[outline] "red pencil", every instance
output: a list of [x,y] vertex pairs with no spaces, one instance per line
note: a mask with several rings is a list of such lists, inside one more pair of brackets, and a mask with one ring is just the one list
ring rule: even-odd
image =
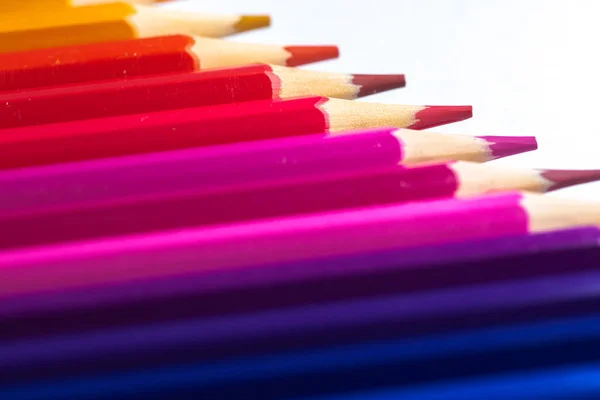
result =
[[404,86],[404,75],[356,75],[319,72],[260,64],[234,68],[213,70],[202,72],[173,74],[63,86],[44,89],[36,89],[0,94],[0,104],[5,105],[0,110],[0,128],[6,128],[147,112],[268,99],[278,100],[295,97],[311,95],[350,99]]
[[8,129],[0,131],[0,168],[5,169],[125,155],[257,140],[329,132],[334,133],[364,128],[387,127],[403,127],[422,129],[466,119],[472,117],[472,108],[468,106],[407,106],[369,103],[320,97],[308,97],[275,102],[260,101],[119,116]]
[[548,192],[558,183],[565,187],[582,182],[581,172],[588,175],[587,182],[600,179],[600,171],[565,171],[559,182],[548,179],[544,172],[532,170],[514,170],[488,165],[464,162],[414,167],[392,166],[279,179],[225,186],[219,188],[199,186],[191,190],[115,198],[104,201],[38,210],[31,212],[0,215],[0,248],[13,248],[87,239],[220,224],[338,210],[452,197],[467,197],[491,192],[520,189],[535,192]]
[[0,91],[20,90],[28,88],[61,85],[63,84],[175,72],[192,72],[200,69],[228,67],[254,63],[265,63],[284,66],[296,66],[338,57],[339,53],[337,46],[285,46],[244,43],[180,35],[175,35],[51,48],[0,54]]

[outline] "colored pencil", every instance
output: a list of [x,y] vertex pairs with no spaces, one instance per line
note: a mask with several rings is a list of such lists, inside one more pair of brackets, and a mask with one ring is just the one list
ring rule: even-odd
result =
[[0,186],[5,195],[0,197],[0,214],[24,212],[49,207],[63,207],[124,197],[190,190],[201,187],[206,189],[236,184],[257,182],[279,178],[296,177],[340,171],[349,171],[380,166],[411,165],[436,161],[463,160],[481,162],[536,149],[537,145],[534,137],[508,137],[449,135],[430,132],[383,128],[340,135],[321,134],[157,153],[5,171],[0,172]]
[[498,400],[524,398],[531,399],[589,399],[600,398],[600,364],[588,364],[584,363],[551,368],[512,372],[468,379],[463,379],[450,382],[443,382],[407,388],[382,388],[369,391],[314,397],[309,398],[315,400],[393,400],[400,399],[431,400],[452,399],[469,400],[492,399]]
[[404,86],[404,75],[355,75],[302,70],[291,68],[260,64],[226,69],[219,69],[202,72],[170,74],[147,77],[139,77],[56,87],[18,91],[0,95],[0,103],[6,105],[0,111],[0,128],[6,128],[112,116],[260,100],[277,100],[305,96],[323,96],[350,100],[371,94]]
[[[567,302],[575,298],[598,297],[598,286],[586,284],[599,278],[596,273],[557,278],[461,288],[412,296],[396,296],[278,309],[272,311],[204,319],[177,320],[162,323],[9,341],[0,344],[0,382],[10,385],[23,380],[30,387],[39,378],[41,387],[64,387],[60,378],[78,374],[71,382],[84,383],[91,374],[90,382],[104,382],[108,393],[132,386],[156,390],[193,388],[203,398],[229,398],[234,393],[253,393],[260,398],[286,398],[311,393],[331,390],[343,384],[343,390],[358,389],[365,384],[402,385],[526,368],[545,367],[567,363],[594,360],[600,355],[600,315],[595,311],[554,318],[541,316],[530,320],[472,328],[457,326],[457,321],[509,309],[514,311],[545,299],[551,303],[561,296]],[[455,319],[454,328],[419,336],[404,333],[423,320]],[[180,380],[156,379],[156,368],[169,375],[180,372]],[[59,382],[47,384],[52,377]],[[352,385],[347,379],[355,375]]]
[[125,115],[98,119],[67,122],[0,130],[0,169],[5,169],[91,159],[239,142],[305,135],[323,132],[340,132],[365,128],[392,127],[422,129],[469,118],[472,114],[471,106],[405,106],[358,102],[320,97],[306,97],[277,102],[259,101],[207,107],[200,107],[141,114]]
[[[123,235],[140,234],[147,232],[214,225],[346,209],[393,204],[440,198],[473,196],[495,191],[522,190],[533,192],[546,192],[556,185],[569,186],[572,179],[580,183],[580,171],[572,171],[561,174],[561,181],[557,182],[544,178],[545,174],[534,170],[513,170],[464,162],[407,168],[399,165],[380,168],[287,178],[221,187],[197,187],[187,191],[116,198],[104,202],[80,204],[66,208],[39,209],[25,214],[11,213],[0,216],[0,248],[15,248]],[[600,171],[594,171],[589,180],[600,180]],[[38,229],[42,225],[53,229]]]
[[[37,9],[42,9],[66,7],[78,7],[104,3],[110,3],[115,0],[21,0],[17,1],[3,0],[0,3],[0,12],[26,10],[36,12],[41,12]],[[166,2],[172,0],[127,0],[126,3],[141,4],[152,4]]]
[[[178,275],[186,272],[264,263],[294,261],[366,251],[454,242],[479,238],[499,237],[594,225],[599,221],[600,205],[532,194],[523,194],[510,192],[473,198],[429,201],[340,212],[321,213],[280,219],[195,229],[159,232],[147,235],[112,238],[96,241],[82,241],[53,246],[9,250],[0,253],[0,273],[4,285],[0,285],[0,296],[16,295],[25,292],[51,289],[59,281],[64,288],[104,283]],[[161,259],[169,253],[178,255],[183,261],[191,252],[202,262],[200,266],[187,263],[160,264]],[[145,258],[145,263],[135,267],[126,260],[131,252]]]
[[[79,332],[103,328],[191,318],[223,316],[351,299],[357,300],[374,296],[397,295],[426,299],[427,295],[417,294],[435,290],[529,279],[560,277],[568,275],[598,273],[597,258],[600,254],[600,230],[596,228],[580,228],[528,236],[522,235],[406,249],[389,249],[285,263],[240,265],[236,267],[194,272],[172,277],[74,288],[62,287],[59,280],[49,291],[25,293],[14,297],[4,297],[0,303],[0,319],[5,327],[0,332],[0,340]],[[594,296],[582,297],[582,301],[573,302],[571,296],[558,290],[552,297],[545,290],[532,297],[514,296],[513,300],[499,299],[498,303],[472,304],[472,310],[488,306],[487,310],[520,307],[529,310],[511,318],[522,319],[532,315],[561,315],[596,305],[597,300]],[[454,309],[456,302],[449,301],[440,306],[439,310],[428,310],[437,323],[421,324],[419,329],[435,330],[457,324],[453,312],[464,313],[465,309]],[[175,255],[161,258],[164,262],[193,264],[201,268],[203,262],[190,255],[183,260]],[[498,323],[498,313],[492,317],[491,313],[470,322],[462,319],[461,326],[465,327],[491,321]],[[139,256],[129,255],[127,259],[129,266],[140,266]],[[62,324],[47,324],[46,320],[60,320]],[[495,289],[487,294],[495,296],[502,291]],[[552,301],[573,304],[559,307]]]
[[[0,91],[10,91],[102,80],[125,78],[165,73],[194,72],[201,69],[229,67],[260,62],[286,66],[296,66],[338,57],[339,53],[337,46],[288,46],[262,45],[180,35],[174,35],[109,42],[7,53],[0,53]],[[360,84],[363,76],[358,75],[352,80]]]
[[270,18],[265,15],[250,16],[246,15],[215,15],[164,9],[117,2],[80,7],[48,9],[41,13],[33,13],[27,11],[4,13],[3,23],[0,27],[0,52],[6,52],[129,39],[172,34],[188,34],[211,37],[223,37],[236,33],[269,26]]

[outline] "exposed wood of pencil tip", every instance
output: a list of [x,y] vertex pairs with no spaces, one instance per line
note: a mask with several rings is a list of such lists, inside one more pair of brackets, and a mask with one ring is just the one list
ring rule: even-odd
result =
[[403,149],[404,153],[403,163],[409,165],[445,160],[450,160],[448,155],[454,155],[454,160],[462,160],[480,163],[490,161],[500,157],[491,148],[496,144],[501,143],[505,145],[506,149],[503,156],[511,155],[537,149],[535,138],[531,137],[529,143],[513,143],[513,140],[518,141],[519,137],[495,136],[477,136],[454,134],[447,134],[407,129],[398,129],[392,133],[404,144]]
[[487,164],[478,164],[467,162],[459,161],[449,165],[460,183],[460,185],[456,193],[456,197],[471,196],[483,193],[516,190],[521,190],[542,193],[547,192],[550,186],[550,182],[543,178],[538,171],[530,169],[519,169],[507,168],[502,166]]
[[[270,17],[265,15],[208,14],[122,3],[108,3],[80,7],[49,9],[43,13],[32,13],[21,10],[5,14],[5,22],[0,28],[0,32],[8,36],[6,40],[26,40],[31,42],[42,41],[48,48],[56,41],[56,45],[91,42],[95,37],[113,40],[125,39],[133,37],[147,37],[174,34],[186,34],[213,37],[223,37],[236,33],[270,26]],[[68,34],[86,36],[79,38],[63,37]],[[27,48],[26,43],[12,45],[17,48]],[[44,38],[39,36],[49,36],[49,42],[43,42]]]
[[282,66],[297,66],[335,58],[339,57],[339,50],[337,46],[329,45],[286,46],[236,42],[200,37],[194,37],[195,42],[189,51],[196,56],[200,62],[203,69],[210,68],[236,66],[251,63],[264,63]]
[[451,168],[467,183],[462,186],[460,195],[467,195],[489,191],[499,191],[516,189],[533,192],[544,193],[559,189],[600,180],[600,171],[596,170],[552,170],[516,169],[493,165],[481,165],[461,162],[457,162]]
[[459,121],[472,117],[472,106],[427,106],[405,105],[395,105],[375,103],[358,102],[336,99],[327,99],[318,105],[328,117],[328,127],[331,132],[336,132],[377,127],[389,127],[422,129]]
[[166,34],[185,33],[202,36],[215,37],[223,37],[238,33],[270,26],[271,20],[269,15],[228,15],[206,14],[195,12],[186,12],[178,10],[162,9],[140,5],[135,5],[135,12],[126,19],[136,31],[138,37],[148,37]]
[[543,193],[600,180],[600,171],[596,170],[549,170],[517,169],[494,165],[483,165],[459,161],[453,164],[452,168],[463,183],[457,195],[466,196],[491,191],[521,190],[530,192]]
[[600,202],[581,201],[525,192],[521,201],[522,207],[528,212],[529,220],[529,230],[532,232],[540,232],[560,229],[600,225]]
[[279,85],[278,90],[280,98],[287,98],[301,96],[323,96],[350,100],[376,93],[403,87],[405,82],[404,75],[361,75],[359,81],[355,80],[357,75],[327,72],[316,71],[285,67],[275,66],[270,66],[275,76],[274,83]]

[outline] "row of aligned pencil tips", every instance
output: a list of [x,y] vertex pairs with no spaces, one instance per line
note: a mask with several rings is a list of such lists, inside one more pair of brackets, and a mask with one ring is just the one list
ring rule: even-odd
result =
[[[230,35],[271,25],[267,15],[212,15],[156,6],[162,1],[54,0],[0,1],[0,161],[0,399],[230,399],[293,399],[393,386],[396,398],[419,399],[424,381],[440,399],[439,383],[461,377],[512,371],[522,350],[533,343],[556,343],[538,362],[565,362],[558,350],[590,335],[591,322],[563,326],[564,338],[545,326],[525,326],[529,339],[500,331],[497,325],[527,322],[527,310],[563,317],[589,297],[587,292],[572,289],[588,275],[547,278],[546,273],[589,272],[600,253],[600,203],[580,202],[544,195],[555,190],[600,179],[600,170],[513,169],[489,162],[538,149],[534,136],[493,136],[435,132],[427,129],[472,118],[471,105],[401,105],[365,101],[361,98],[406,86],[405,75],[317,71],[303,66],[339,57],[338,46],[318,44],[273,45],[229,40]],[[583,343],[568,361],[586,352]]]

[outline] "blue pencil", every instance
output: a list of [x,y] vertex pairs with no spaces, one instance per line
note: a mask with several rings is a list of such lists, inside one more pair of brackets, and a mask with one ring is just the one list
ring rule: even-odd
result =
[[489,377],[452,381],[405,388],[389,388],[370,391],[304,398],[304,400],[449,400],[495,400],[518,399],[538,400],[543,399],[553,400],[560,399],[600,399],[600,363],[587,364],[506,374],[494,375]]
[[[165,329],[152,329],[154,338],[138,336],[133,331],[91,335],[87,338],[65,337],[40,342],[6,343],[0,349],[0,376],[4,383],[0,388],[0,399],[107,398],[122,398],[137,393],[148,397],[177,393],[176,399],[186,398],[186,393],[208,399],[233,398],[249,393],[260,399],[281,398],[349,390],[359,390],[381,385],[413,385],[417,383],[529,368],[539,368],[568,363],[592,361],[600,357],[600,314],[582,316],[412,337],[378,339],[352,344],[310,348],[294,351],[218,360],[188,361],[178,364],[171,359],[169,349],[158,350],[155,339],[168,333]],[[88,352],[91,345],[97,354],[97,366],[113,360],[111,368],[87,377],[77,377],[84,374],[85,361],[73,356]],[[124,350],[128,347],[147,347],[163,358],[149,362],[146,354],[115,355],[114,349]],[[74,366],[75,370],[57,380],[44,382],[44,377],[64,365]],[[193,335],[206,336],[209,332],[180,324],[177,328],[181,340]],[[201,350],[209,352],[211,346],[195,347],[188,341],[179,355]],[[135,368],[127,370],[126,363],[136,357],[140,364]],[[45,374],[29,380],[26,372],[41,372]],[[171,333],[170,339],[174,344],[177,338]],[[20,378],[22,385],[13,386]],[[16,371],[26,375],[15,376]],[[56,363],[48,364],[54,358]]]

